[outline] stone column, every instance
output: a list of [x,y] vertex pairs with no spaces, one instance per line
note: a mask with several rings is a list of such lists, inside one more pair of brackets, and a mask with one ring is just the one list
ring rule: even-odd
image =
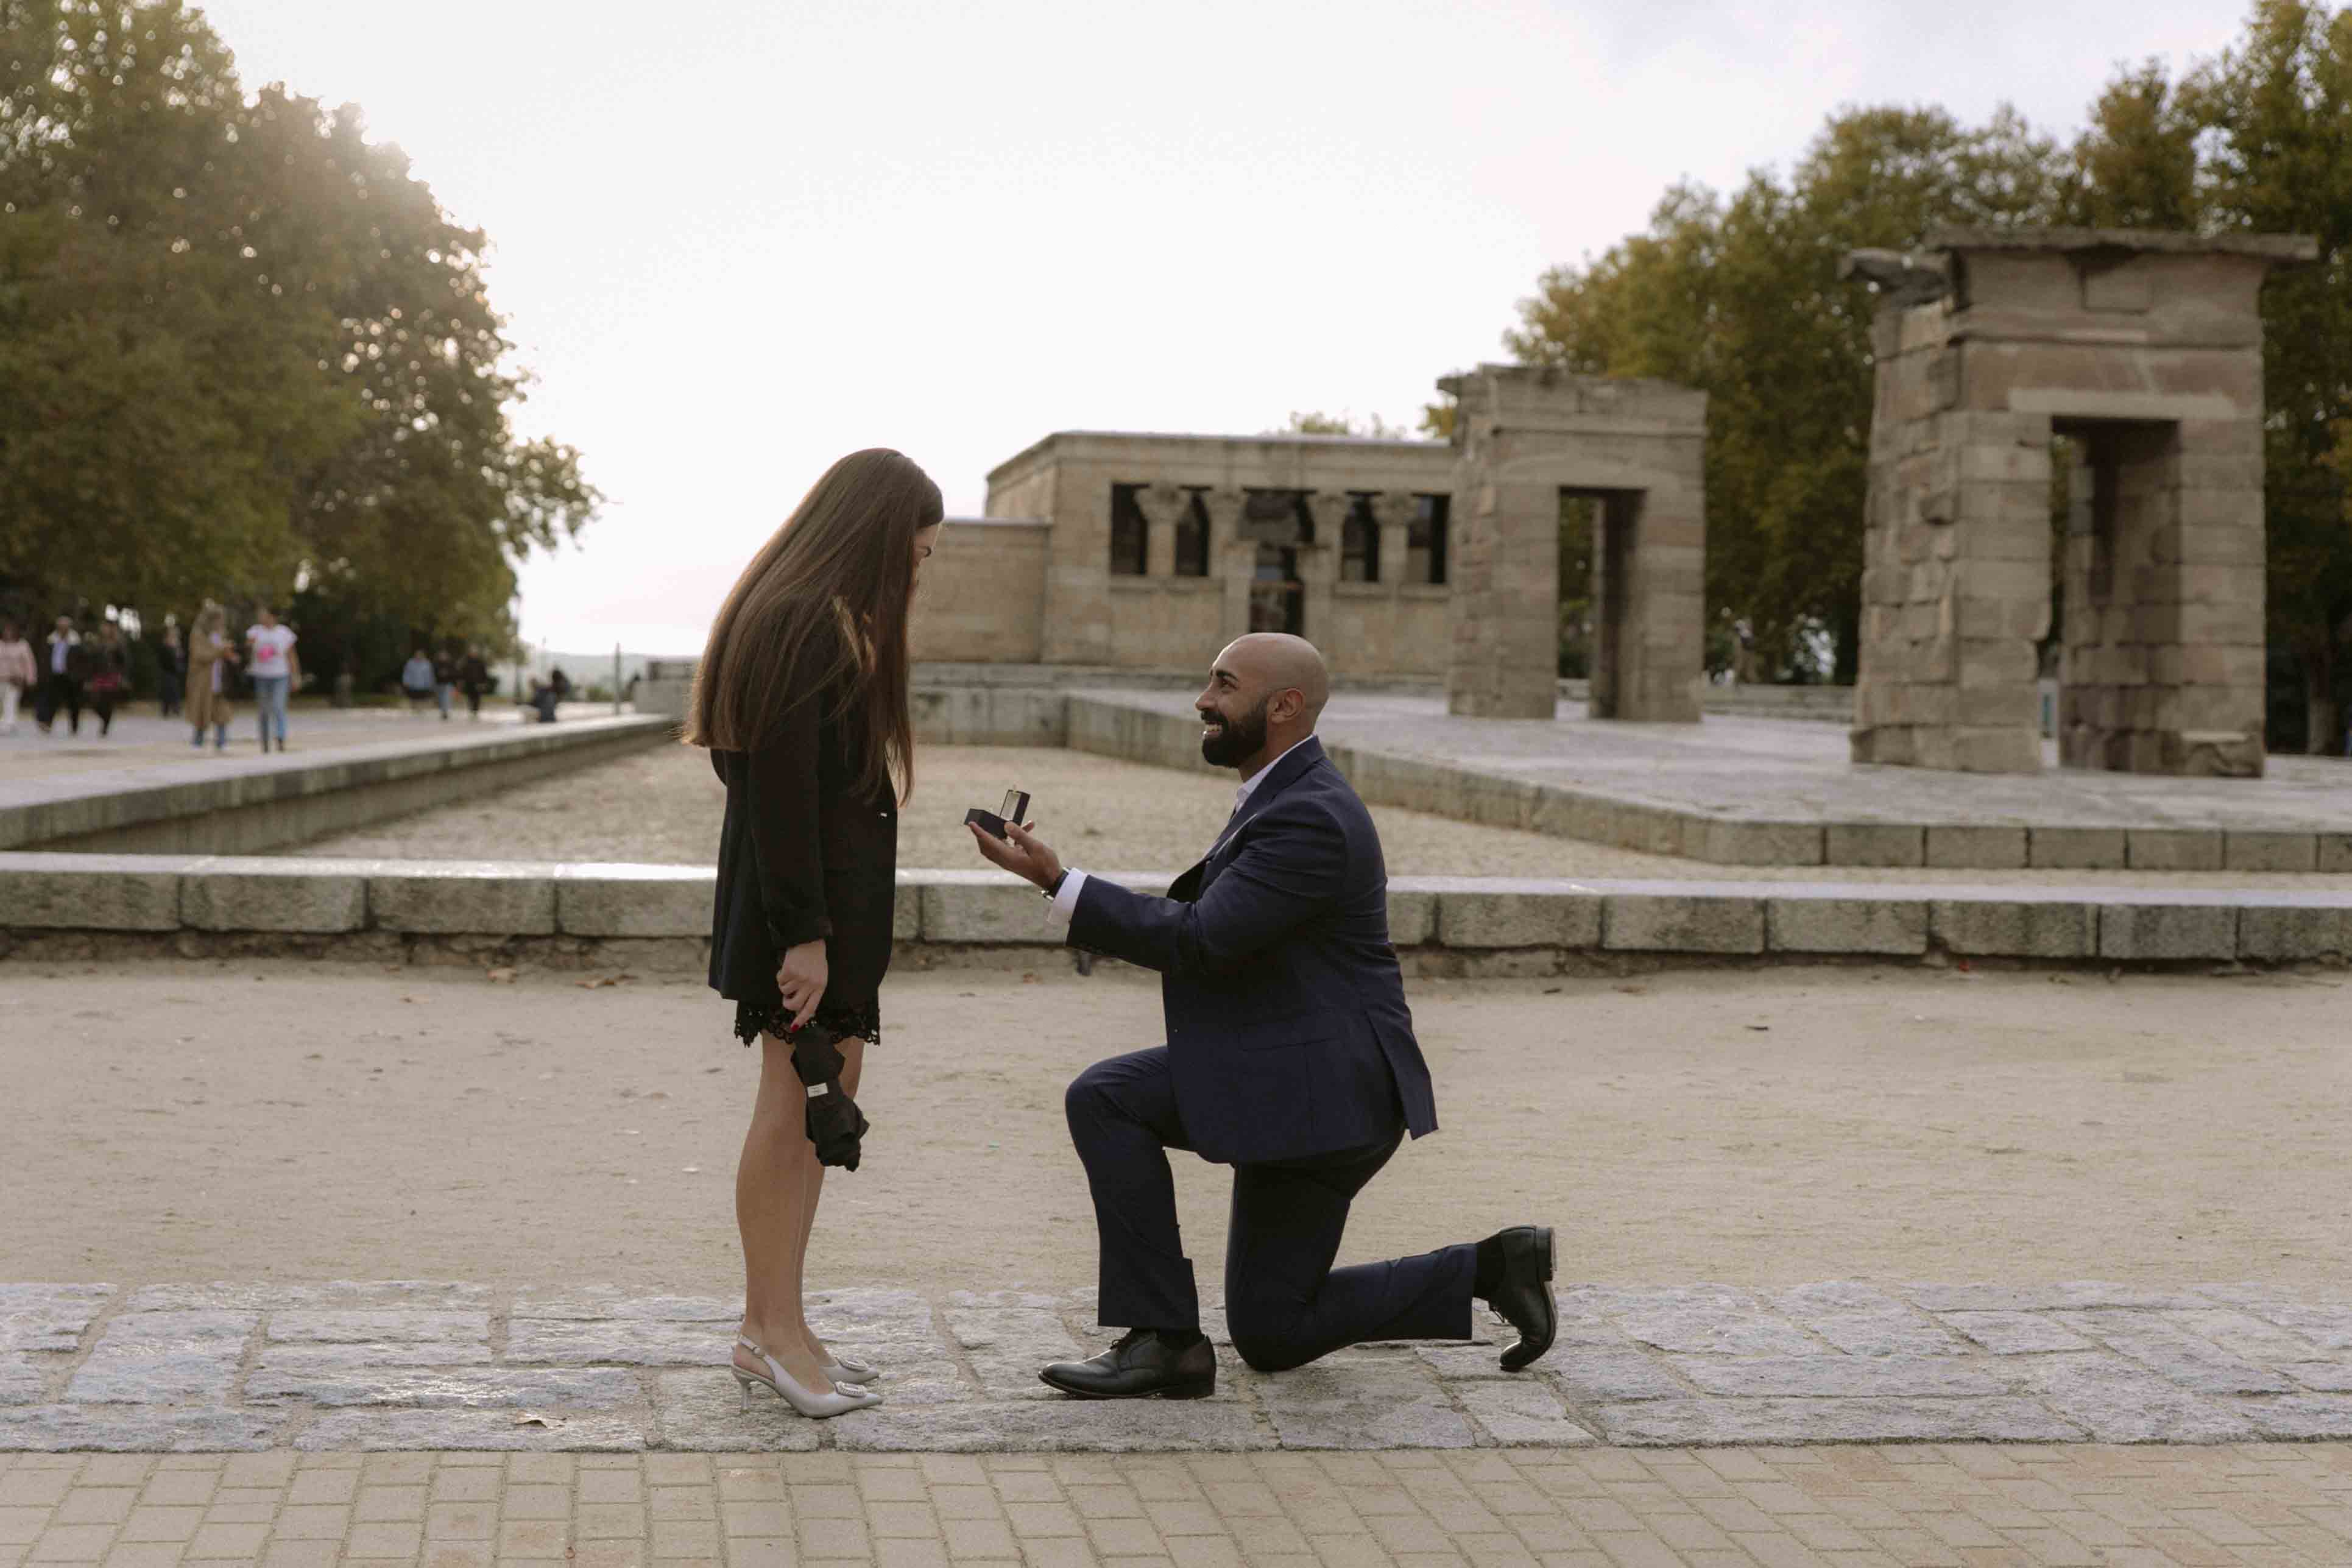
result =
[[1380,530],[1380,582],[1392,592],[1405,582],[1409,550],[1410,526],[1418,514],[1419,498],[1411,492],[1383,491],[1374,498],[1371,507]]
[[1318,541],[1297,547],[1297,557],[1302,596],[1301,615],[1305,636],[1327,655],[1327,661],[1336,666],[1341,662],[1341,651],[1331,647],[1333,584],[1337,580],[1340,552],[1338,544],[1321,540],[1319,519]]
[[1146,521],[1146,576],[1160,580],[1174,576],[1175,535],[1178,523],[1189,506],[1190,497],[1181,488],[1168,483],[1155,483],[1139,489],[1135,500]]
[[1215,488],[1204,493],[1203,503],[1209,528],[1209,550],[1212,570],[1223,584],[1223,633],[1228,643],[1248,630],[1250,584],[1255,574],[1256,542],[1240,537],[1239,525],[1244,502],[1244,492],[1236,488]]

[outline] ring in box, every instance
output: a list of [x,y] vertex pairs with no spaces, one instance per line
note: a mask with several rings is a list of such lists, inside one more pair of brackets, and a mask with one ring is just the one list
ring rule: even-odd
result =
[[967,812],[966,822],[977,824],[992,837],[1002,839],[1006,837],[1006,824],[1008,820],[1016,823],[1023,822],[1027,815],[1031,797],[1027,793],[1016,790],[1008,790],[1005,795],[1001,814],[992,814],[982,808],[971,808]]

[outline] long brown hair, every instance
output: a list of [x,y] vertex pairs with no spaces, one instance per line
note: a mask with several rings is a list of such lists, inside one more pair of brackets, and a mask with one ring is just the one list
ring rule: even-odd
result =
[[909,798],[913,785],[912,725],[908,710],[908,612],[916,535],[943,521],[942,493],[919,467],[894,449],[872,448],[849,454],[832,466],[746,567],[719,613],[694,679],[684,732],[685,743],[723,750],[752,750],[769,738],[793,701],[828,689],[835,694],[829,718],[858,712],[859,783],[867,793]]

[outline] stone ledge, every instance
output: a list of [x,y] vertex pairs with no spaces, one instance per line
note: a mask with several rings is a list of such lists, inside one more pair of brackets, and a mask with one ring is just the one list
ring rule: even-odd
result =
[[[1564,954],[1916,958],[1929,954],[2063,962],[2329,962],[2352,953],[2352,891],[2002,887],[1961,884],[1396,878],[1389,885],[1391,941],[1406,954],[1456,954],[1476,973],[1517,973]],[[482,949],[545,939],[589,952],[686,953],[709,938],[715,876],[702,868],[598,863],[353,860],[261,857],[115,856],[0,853],[0,930],[24,944],[50,933],[180,936],[267,948],[266,937],[341,936],[373,942],[445,937]],[[894,936],[917,950],[1051,950],[1061,945],[1044,902],[1028,885],[993,870],[917,869],[899,872]],[[1138,892],[1163,893],[1166,872],[1097,873]]]

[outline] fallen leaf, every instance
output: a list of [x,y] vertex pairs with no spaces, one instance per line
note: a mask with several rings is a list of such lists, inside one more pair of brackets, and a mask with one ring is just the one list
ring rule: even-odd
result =
[[1622,994],[1639,995],[1646,994],[1647,987],[1638,984],[1621,984],[1612,988]]
[[535,1426],[542,1427],[551,1427],[551,1422],[545,1416],[537,1413],[525,1411],[518,1414],[512,1418],[512,1424],[518,1426]]
[[695,1165],[689,1165],[681,1168],[682,1173],[699,1173],[701,1167]]
[[514,968],[502,966],[490,969],[487,973],[487,978],[492,983],[509,984],[513,982],[517,973]]

